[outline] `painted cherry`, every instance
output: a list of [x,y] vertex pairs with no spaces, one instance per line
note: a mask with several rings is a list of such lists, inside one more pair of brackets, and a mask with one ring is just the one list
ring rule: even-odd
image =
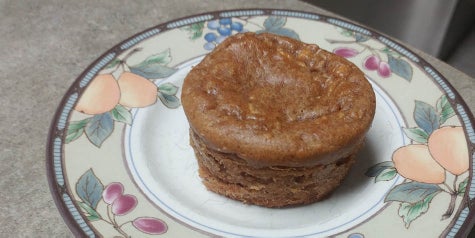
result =
[[117,182],[113,182],[106,186],[103,192],[102,196],[104,201],[108,204],[112,204],[118,197],[122,196],[124,189],[123,185],[122,184]]
[[390,76],[391,74],[391,70],[389,64],[387,62],[381,61],[377,70],[378,74],[383,77],[385,77],[385,78]]
[[364,60],[364,67],[369,70],[376,70],[379,76],[386,78],[390,76],[391,76],[391,71],[390,67],[388,63],[384,61],[381,61],[381,59],[375,55],[371,55]]
[[156,235],[158,235],[162,234],[166,232],[168,228],[166,224],[161,220],[156,218],[148,217],[140,217],[135,219],[132,223],[134,227],[135,227],[139,230],[145,233]]
[[351,48],[344,47],[340,47],[342,48],[337,48],[332,52],[335,53],[335,54],[346,58],[350,58],[355,56],[360,53],[356,50]]
[[377,70],[379,68],[380,60],[377,56],[373,55],[372,55],[368,57],[364,60],[364,67],[369,70]]
[[113,214],[121,216],[126,214],[133,210],[136,206],[137,204],[137,200],[135,196],[133,195],[128,194],[120,196],[116,199],[115,200],[112,205],[112,212]]
[[107,205],[108,212],[112,212],[113,216],[112,217],[108,214],[109,221],[105,220],[112,225],[115,230],[116,230],[125,237],[131,237],[121,228],[125,224],[131,222],[134,227],[140,231],[149,234],[154,235],[158,235],[162,234],[166,232],[168,228],[165,222],[159,219],[151,217],[139,217],[132,221],[130,220],[126,222],[121,224],[117,223],[115,216],[121,216],[125,215],[129,213],[137,206],[138,202],[137,198],[133,195],[129,194],[124,194],[124,187],[121,183],[117,182],[112,182],[105,187],[102,194],[103,199]]

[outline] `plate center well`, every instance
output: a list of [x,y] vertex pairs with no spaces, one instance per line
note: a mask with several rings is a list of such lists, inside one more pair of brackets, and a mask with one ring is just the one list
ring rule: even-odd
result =
[[[155,204],[166,213],[178,220],[197,229],[217,235],[230,236],[277,237],[298,236],[326,236],[344,231],[359,224],[372,216],[383,207],[385,194],[395,185],[403,181],[402,177],[386,182],[374,183],[373,179],[364,175],[367,169],[377,163],[389,160],[394,150],[406,143],[407,139],[400,129],[405,126],[403,118],[395,105],[382,89],[373,84],[377,100],[377,107],[373,125],[368,134],[365,146],[358,155],[357,162],[342,185],[326,200],[305,206],[279,209],[270,209],[241,203],[213,193],[206,190],[198,175],[198,167],[188,137],[189,126],[181,106],[177,109],[169,109],[159,103],[147,108],[133,109],[134,121],[133,126],[127,126],[124,137],[125,158],[132,177],[142,192]],[[201,57],[189,61],[179,66],[179,70],[169,78],[158,83],[171,82],[181,88],[184,78],[192,67],[202,59]]]

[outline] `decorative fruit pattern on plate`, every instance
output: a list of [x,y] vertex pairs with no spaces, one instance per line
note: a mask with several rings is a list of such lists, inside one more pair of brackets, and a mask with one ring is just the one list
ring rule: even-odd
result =
[[[91,143],[99,148],[110,135],[113,131],[115,121],[120,123],[131,124],[133,119],[129,109],[134,108],[142,108],[155,104],[158,97],[165,107],[173,109],[181,106],[177,95],[178,87],[170,83],[156,84],[159,79],[165,78],[175,73],[176,69],[166,65],[171,61],[170,51],[166,50],[157,54],[150,56],[137,65],[127,65],[127,59],[142,49],[136,47],[121,59],[115,59],[104,68],[109,71],[107,74],[100,74],[96,76],[86,88],[74,109],[84,114],[95,115],[78,121],[74,121],[70,122],[67,132],[66,143],[76,140],[85,133]],[[119,75],[117,80],[115,75]]]
[[362,67],[365,69],[372,71],[376,71],[379,76],[383,78],[389,78],[393,72],[394,73],[408,81],[411,81],[413,74],[413,70],[410,64],[400,54],[386,46],[381,48],[377,48],[370,44],[365,43],[371,38],[361,33],[352,31],[345,29],[340,29],[341,35],[349,39],[344,40],[326,39],[326,41],[332,44],[350,45],[352,46],[342,46],[334,49],[332,52],[346,58],[351,58],[363,53],[367,52],[370,54],[363,60]]
[[[254,32],[261,33],[267,32],[275,34],[287,36],[295,39],[299,39],[298,34],[294,30],[285,27],[287,19],[286,17],[274,16],[270,16],[263,22],[262,26],[251,21],[249,21],[250,17],[223,18],[206,22],[206,27],[212,31],[207,33],[203,36],[206,42],[203,46],[204,49],[210,51],[214,49],[217,45],[225,40],[229,36],[233,34],[240,33],[249,31],[243,26],[250,24],[261,29]],[[204,23],[197,23],[187,26],[181,29],[189,32],[190,39],[194,40],[200,38],[203,32],[205,25]]]
[[108,74],[99,75],[94,78],[79,100],[77,104],[75,109],[80,112],[87,114],[94,115],[101,114],[110,111],[115,108],[119,101],[121,94],[118,83],[112,75]]
[[[130,143],[124,139],[127,129],[139,124],[139,112],[159,112],[153,126],[173,128],[170,124],[180,113],[179,91],[183,77],[181,66],[198,59],[209,52],[230,35],[246,31],[275,33],[314,43],[351,61],[361,68],[368,77],[396,106],[384,109],[396,111],[397,128],[387,127],[404,138],[391,147],[375,143],[371,149],[378,150],[385,146],[384,156],[373,158],[358,171],[362,183],[353,192],[382,190],[375,212],[370,214],[352,214],[356,217],[368,215],[352,224],[336,224],[344,228],[330,235],[346,237],[373,237],[374,226],[393,232],[395,236],[420,237],[427,232],[420,229],[429,224],[437,228],[430,234],[453,237],[470,214],[472,174],[470,167],[474,138],[471,118],[460,98],[439,74],[428,64],[410,52],[383,36],[347,22],[321,15],[283,10],[258,9],[217,12],[181,19],[154,27],[123,42],[109,51],[84,72],[65,97],[51,130],[48,152],[48,169],[53,195],[69,223],[74,223],[75,232],[89,236],[120,237],[160,235],[174,237],[178,235],[214,235],[214,231],[193,227],[151,200],[134,179],[126,161],[125,148]],[[170,150],[176,141],[168,140],[167,135],[158,133],[144,136],[144,140],[163,142],[162,152],[178,157],[179,152]],[[333,200],[329,199],[322,206],[329,206],[335,217],[341,217],[351,210],[333,206]],[[306,234],[321,236],[316,225],[312,224]],[[227,234],[241,234],[239,230],[226,230]],[[287,227],[274,227],[273,230],[288,231]],[[261,217],[252,216],[251,220],[267,221]],[[227,206],[217,202],[210,200],[213,206]],[[179,144],[182,150],[187,146]],[[254,236],[267,236],[263,233]]]
[[465,135],[462,128],[463,127],[447,126],[434,130],[428,139],[428,148],[434,160],[435,160],[443,167],[449,172],[457,176],[462,174],[466,172],[469,168],[469,162],[467,158],[469,158],[468,147],[464,146],[466,142]]
[[[138,202],[136,197],[131,194],[124,194],[124,186],[118,182],[113,182],[105,186],[104,186],[100,180],[94,173],[92,169],[90,169],[83,174],[76,183],[75,189],[80,199],[77,202],[83,211],[86,218],[92,222],[105,222],[114,228],[118,233],[124,237],[130,237],[126,231],[131,225],[141,232],[153,235],[159,235],[165,233],[167,230],[167,224],[158,218],[150,217],[138,217],[133,220],[129,220],[119,223],[117,217],[125,216],[135,209]],[[101,201],[105,203],[106,207],[99,207]]]
[[408,180],[404,183],[400,184],[391,189],[385,198],[385,202],[399,202],[399,216],[403,219],[407,229],[413,221],[428,211],[432,200],[438,193],[447,193],[452,196],[446,212],[440,215],[442,220],[451,216],[454,210],[457,197],[463,197],[469,177],[463,176],[469,169],[468,149],[465,136],[461,126],[444,125],[445,122],[456,114],[444,94],[438,100],[435,107],[421,101],[415,101],[414,117],[417,127],[407,128],[401,128],[414,143],[396,149],[392,156],[392,161],[382,162],[368,169],[366,176],[375,177],[375,182],[393,180],[398,174]]

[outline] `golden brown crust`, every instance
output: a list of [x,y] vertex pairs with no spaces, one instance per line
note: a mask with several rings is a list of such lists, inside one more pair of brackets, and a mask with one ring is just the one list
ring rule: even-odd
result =
[[319,164],[327,164],[350,155],[361,144],[374,116],[375,110],[375,97],[371,86],[359,69],[344,58],[332,54],[318,47],[285,37],[268,34],[245,33],[230,37],[222,43],[189,73],[184,82],[181,99],[184,110],[192,129],[207,146],[216,151],[235,155],[253,166],[311,166]]

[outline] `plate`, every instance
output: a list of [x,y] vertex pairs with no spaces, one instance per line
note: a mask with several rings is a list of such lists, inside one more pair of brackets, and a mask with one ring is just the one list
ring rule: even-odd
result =
[[[236,237],[377,237],[390,235],[394,237],[450,237],[467,236],[475,220],[470,205],[475,196],[475,187],[472,180],[475,137],[472,115],[459,95],[439,72],[417,55],[386,36],[340,19],[306,12],[266,9],[247,9],[205,13],[168,22],[146,30],[118,44],[93,62],[76,80],[63,98],[52,123],[49,136],[46,163],[51,192],[59,210],[73,233],[78,236],[98,237],[202,237],[213,236]],[[309,205],[278,209],[272,209],[243,204],[207,191],[201,182],[197,172],[197,164],[189,142],[188,132],[189,126],[180,104],[181,85],[189,70],[217,45],[230,35],[248,31],[280,34],[318,45],[351,61],[361,69],[373,86],[377,101],[376,115],[363,149],[359,152],[357,162],[344,182],[328,199]]]

